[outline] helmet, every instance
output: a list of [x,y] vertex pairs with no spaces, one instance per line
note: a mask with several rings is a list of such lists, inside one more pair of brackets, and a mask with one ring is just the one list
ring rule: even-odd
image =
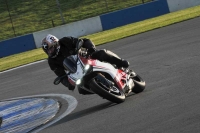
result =
[[42,41],[42,48],[45,53],[51,58],[55,58],[58,54],[60,49],[60,47],[58,43],[59,39],[56,37],[50,34],[48,34]]

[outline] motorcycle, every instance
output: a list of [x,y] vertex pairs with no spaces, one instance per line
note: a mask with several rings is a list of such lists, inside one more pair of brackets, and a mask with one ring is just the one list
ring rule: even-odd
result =
[[70,83],[78,88],[79,92],[87,92],[84,94],[96,94],[102,97],[103,98],[115,103],[121,103],[125,101],[126,96],[128,96],[131,92],[135,93],[139,93],[143,91],[145,88],[146,84],[144,80],[136,73],[133,70],[121,68],[119,69],[114,65],[110,64],[106,62],[102,62],[96,59],[91,59],[90,57],[83,55],[82,49],[81,47],[83,43],[81,40],[77,43],[76,48],[76,54],[68,57],[63,61],[63,64],[67,74],[61,77],[57,77],[54,81],[54,85],[58,85],[65,76],[68,76],[68,79]]

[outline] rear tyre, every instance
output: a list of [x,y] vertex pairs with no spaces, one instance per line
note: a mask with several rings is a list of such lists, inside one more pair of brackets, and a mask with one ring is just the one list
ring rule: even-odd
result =
[[98,81],[98,79],[94,78],[91,80],[90,87],[92,90],[93,91],[100,96],[112,102],[117,103],[121,103],[125,101],[125,97],[124,92],[115,86],[114,86],[110,89],[105,85],[101,82]]
[[144,90],[146,86],[146,84],[144,80],[137,74],[137,75],[132,78],[135,85],[133,89],[132,88],[132,92],[136,93],[140,93],[140,92],[144,91]]

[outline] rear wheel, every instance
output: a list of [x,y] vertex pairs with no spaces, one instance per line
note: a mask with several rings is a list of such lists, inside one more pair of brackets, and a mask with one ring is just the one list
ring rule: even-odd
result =
[[133,89],[132,88],[132,92],[136,93],[140,93],[140,92],[144,91],[144,90],[146,86],[146,84],[144,80],[137,74],[135,74],[137,75],[132,78],[135,85]]
[[109,87],[105,84],[98,80],[98,78],[94,78],[91,80],[90,87],[95,93],[104,98],[112,102],[117,103],[121,103],[125,101],[125,96],[122,90],[120,89],[114,85],[111,87]]

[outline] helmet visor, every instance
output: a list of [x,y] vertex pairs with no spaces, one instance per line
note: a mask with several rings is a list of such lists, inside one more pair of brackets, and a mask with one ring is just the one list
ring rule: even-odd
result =
[[51,47],[47,49],[48,56],[49,55],[55,54],[54,53],[56,49],[55,48],[55,47]]
[[44,42],[42,45],[43,50],[44,50],[49,57],[54,56],[56,49],[54,46],[49,47],[48,43]]

